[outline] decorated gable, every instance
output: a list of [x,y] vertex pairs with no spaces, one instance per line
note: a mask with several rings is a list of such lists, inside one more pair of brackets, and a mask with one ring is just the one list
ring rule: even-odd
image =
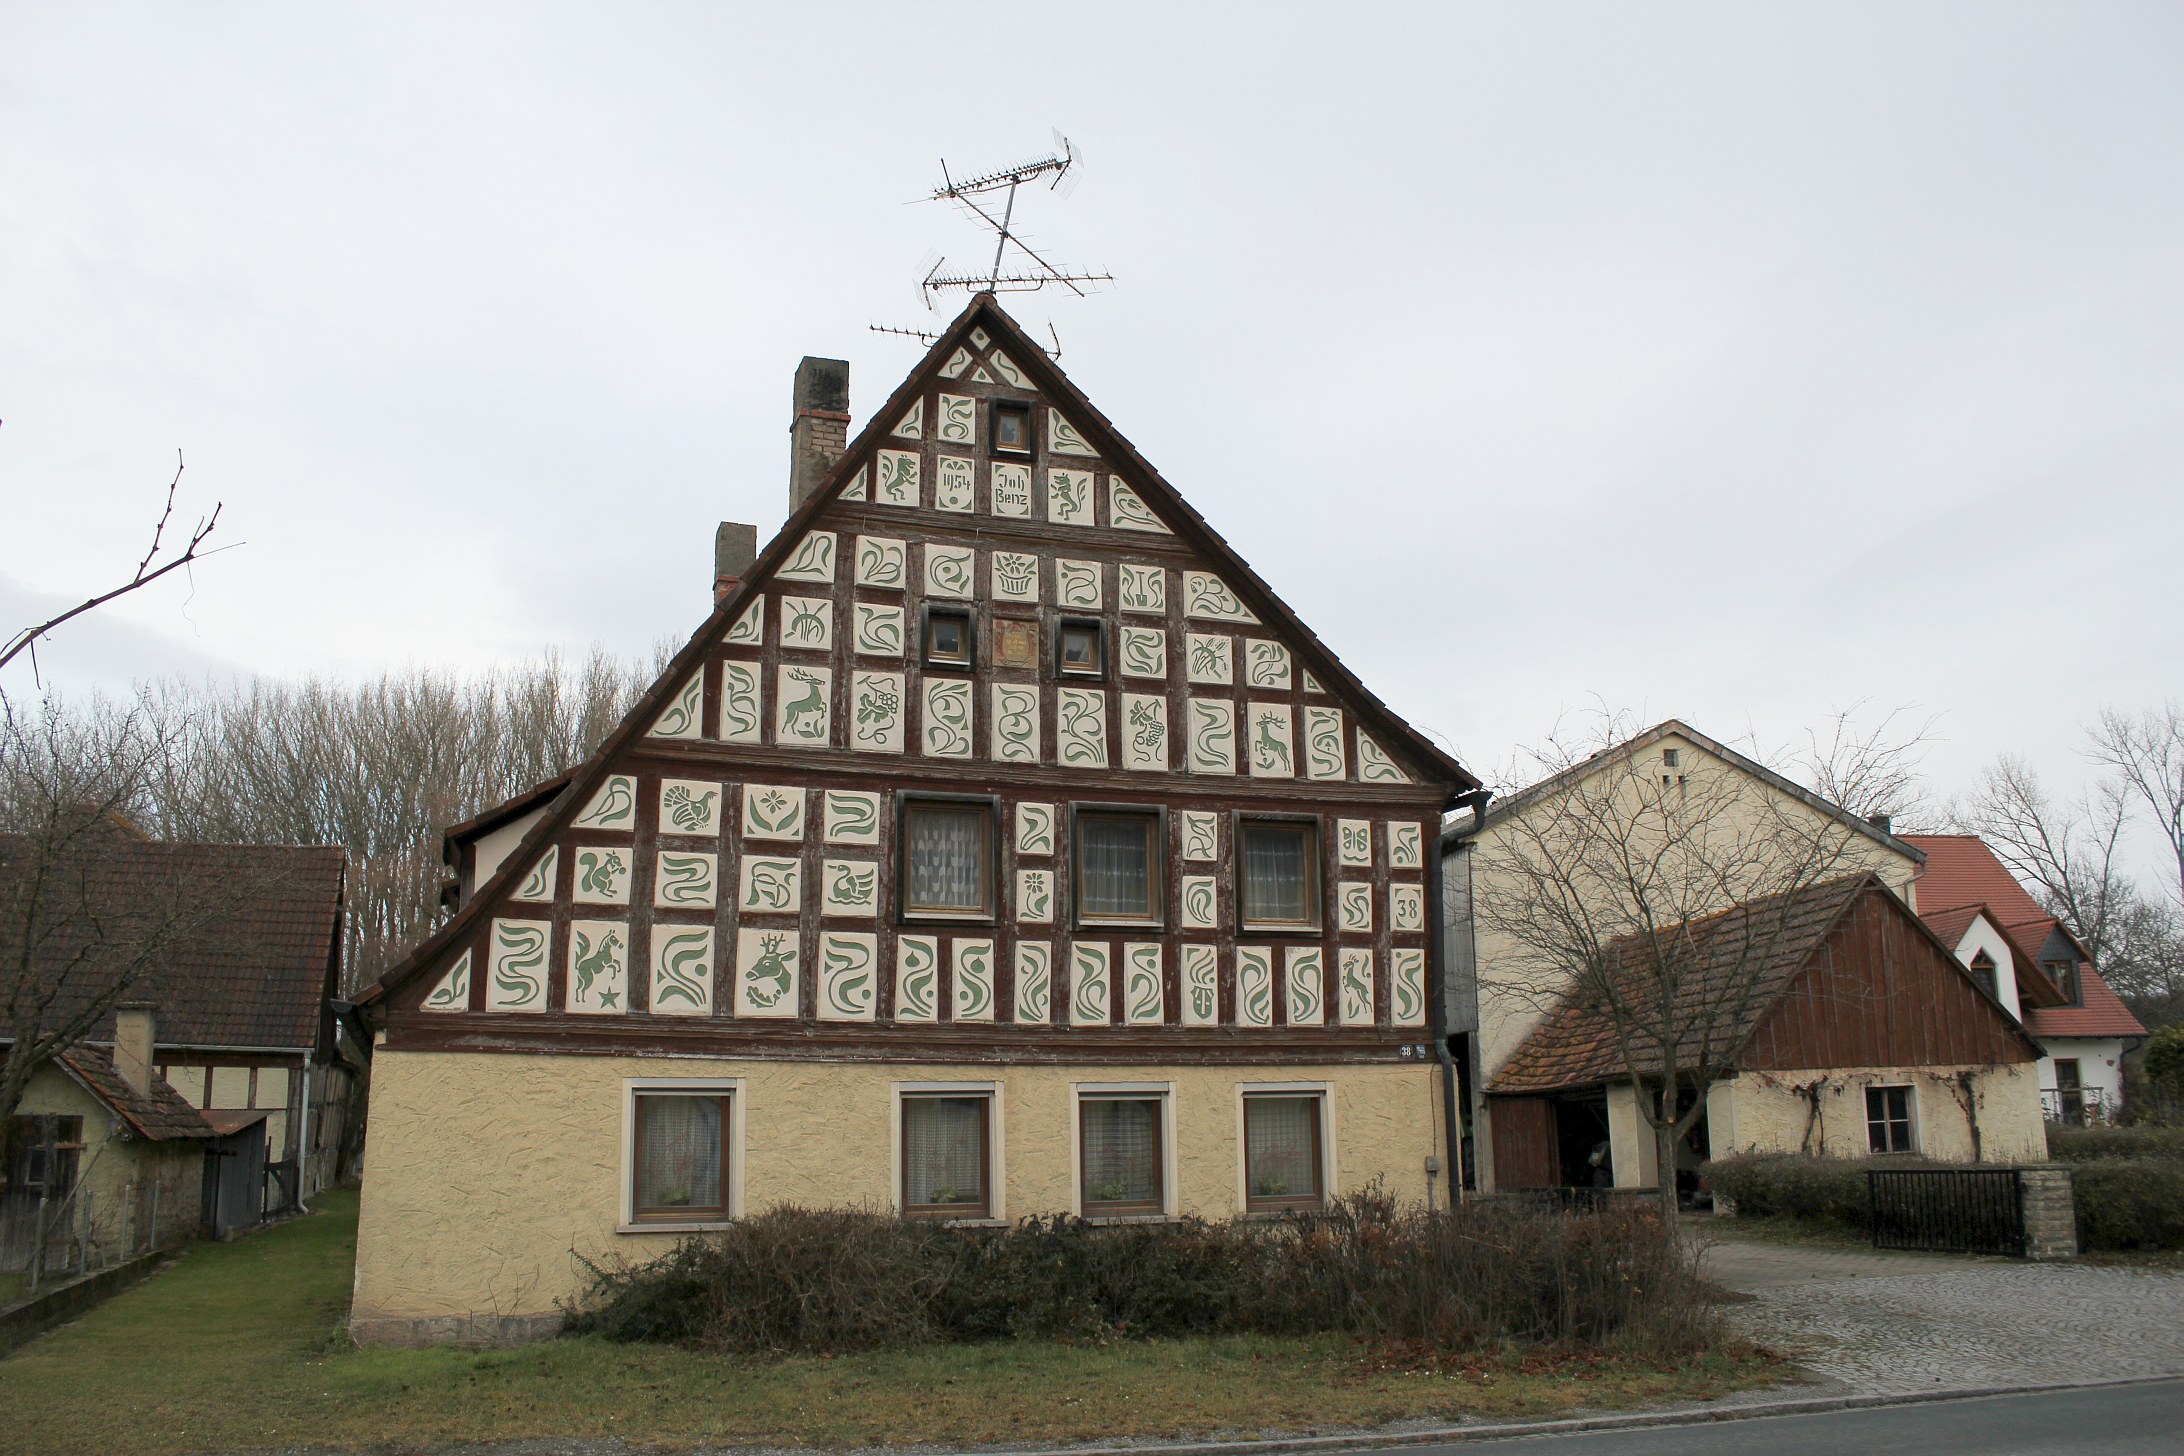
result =
[[1071,1035],[1412,1035],[1427,1022],[1426,858],[1443,805],[1470,779],[1370,699],[999,311],[982,299],[944,338],[838,464],[823,495],[796,513],[739,590],[506,870],[421,959],[407,1002],[421,1013],[560,1013],[594,1027],[673,1018],[762,1037],[790,1022],[866,1040],[950,1023]]

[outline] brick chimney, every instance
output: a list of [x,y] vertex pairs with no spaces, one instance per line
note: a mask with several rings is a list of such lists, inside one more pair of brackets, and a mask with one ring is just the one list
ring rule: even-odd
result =
[[801,505],[817,488],[825,474],[841,456],[847,445],[849,366],[846,361],[805,356],[796,370],[794,384],[794,412],[791,429],[791,511]]
[[148,1092],[155,1058],[155,1014],[153,1004],[148,1002],[125,1002],[117,1005],[112,1058],[118,1075],[139,1093]]
[[734,592],[754,561],[756,553],[756,529],[753,525],[722,521],[716,530],[714,601],[716,606]]

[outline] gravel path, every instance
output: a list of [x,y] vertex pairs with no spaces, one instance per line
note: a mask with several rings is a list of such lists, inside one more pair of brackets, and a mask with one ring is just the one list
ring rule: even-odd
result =
[[1752,1294],[1731,1316],[1754,1339],[1787,1353],[1829,1384],[1854,1393],[1905,1393],[1962,1388],[2017,1387],[2184,1373],[2184,1274],[2116,1267],[1924,1258],[1910,1260],[1823,1251],[1776,1250],[1746,1257],[1743,1273],[1730,1245],[1712,1262],[1717,1279]]

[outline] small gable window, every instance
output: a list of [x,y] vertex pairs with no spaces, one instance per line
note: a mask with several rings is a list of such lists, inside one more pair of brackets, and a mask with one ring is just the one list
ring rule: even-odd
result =
[[1877,1086],[1866,1089],[1870,1150],[1875,1154],[1911,1153],[1916,1151],[1912,1111],[1912,1090],[1906,1086]]
[[1316,928],[1319,920],[1319,838],[1317,821],[1242,819],[1237,830],[1241,862],[1238,883],[1241,925],[1244,930],[1281,931]]
[[1098,620],[1064,619],[1060,625],[1057,640],[1057,673],[1063,676],[1095,679],[1105,677],[1104,626]]
[[923,657],[926,667],[968,670],[973,664],[974,641],[972,616],[967,608],[928,606],[925,610],[923,637]]
[[1975,952],[1969,968],[1972,976],[1991,998],[1998,998],[1997,963],[1984,951]]
[[992,405],[992,430],[993,452],[998,456],[1022,459],[1029,459],[1033,453],[1032,434],[1032,410],[1030,404],[1022,401],[995,400]]
[[1160,816],[1154,811],[1095,810],[1075,813],[1077,882],[1076,903],[1080,923],[1160,924],[1162,899],[1160,852]]
[[989,800],[908,798],[903,802],[901,839],[903,900],[902,909],[905,919],[991,919],[995,907],[994,804]]

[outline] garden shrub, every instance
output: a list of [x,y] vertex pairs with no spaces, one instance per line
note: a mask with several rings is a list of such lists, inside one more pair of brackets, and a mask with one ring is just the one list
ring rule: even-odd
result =
[[2184,1161],[2173,1157],[2138,1157],[2130,1158],[2102,1158],[2073,1166],[2073,1194],[2082,1250],[2125,1250],[2184,1249]]
[[779,1208],[682,1243],[646,1265],[590,1266],[594,1285],[570,1315],[568,1328],[621,1340],[669,1341],[731,1351],[843,1351],[935,1340],[1156,1337],[1251,1331],[1277,1334],[1339,1332],[1471,1349],[1512,1341],[1595,1347],[1623,1342],[1670,1354],[1703,1348],[1716,1328],[1689,1251],[1646,1205],[1570,1214],[1500,1204],[1427,1214],[1373,1192],[1342,1200],[1326,1213],[1216,1223],[1195,1219],[1097,1226],[1069,1217],[1030,1218],[1008,1228],[955,1227],[867,1212]]
[[1871,1169],[1916,1166],[1902,1158],[1855,1159],[1786,1154],[1748,1154],[1710,1161],[1702,1171],[1702,1177],[1718,1199],[1732,1200],[1739,1216],[1780,1217],[1835,1223],[1864,1233],[1871,1225],[1866,1173]]
[[2047,1132],[2049,1155],[2059,1162],[2081,1163],[2112,1158],[2157,1159],[2184,1163],[2184,1128],[2143,1125],[2084,1127],[2050,1125]]

